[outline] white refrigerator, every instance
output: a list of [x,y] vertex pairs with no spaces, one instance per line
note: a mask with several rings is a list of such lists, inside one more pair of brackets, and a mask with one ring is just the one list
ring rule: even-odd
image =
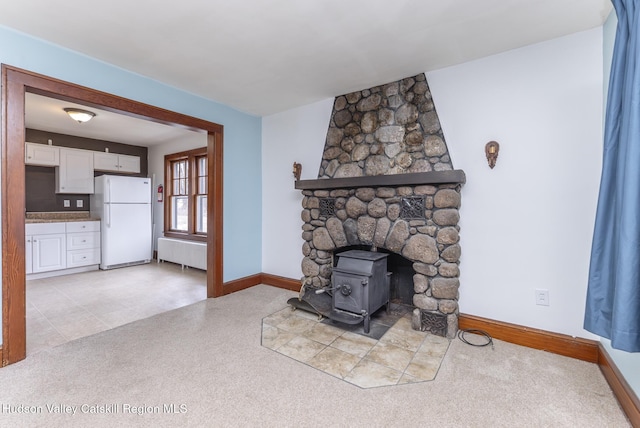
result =
[[90,207],[91,215],[101,218],[101,260],[100,269],[109,269],[145,263],[149,263],[152,257],[152,225],[151,202],[151,179],[147,178],[107,175],[95,177],[95,188],[94,193],[90,198]]

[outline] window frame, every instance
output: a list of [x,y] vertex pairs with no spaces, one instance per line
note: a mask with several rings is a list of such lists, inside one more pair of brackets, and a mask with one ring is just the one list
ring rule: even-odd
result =
[[[166,237],[189,240],[202,241],[207,241],[207,232],[197,232],[197,207],[198,185],[199,171],[197,161],[203,157],[207,159],[204,164],[208,165],[207,152],[207,147],[203,147],[196,149],[175,153],[165,155],[164,197],[163,201],[164,205],[164,236]],[[187,231],[182,230],[172,229],[172,213],[173,181],[173,162],[187,160],[187,192],[188,208]]]

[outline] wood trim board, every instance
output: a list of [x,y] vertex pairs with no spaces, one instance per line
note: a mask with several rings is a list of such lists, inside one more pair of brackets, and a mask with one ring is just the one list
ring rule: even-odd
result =
[[261,283],[288,290],[292,291],[299,292],[301,288],[301,281],[264,273],[262,273],[262,278]]
[[264,284],[284,289],[299,292],[301,285],[299,281],[271,274],[260,273],[223,283],[223,293],[224,295],[243,290],[260,284]]
[[465,314],[459,314],[459,329],[478,329],[486,331],[493,338],[516,344],[594,363],[598,363],[598,342],[594,341],[522,326]]
[[384,175],[326,179],[302,180],[295,181],[295,189],[304,190],[321,190],[345,188],[395,186],[453,183],[465,183],[466,177],[462,170],[450,170],[448,171],[433,171],[418,173],[411,173]]
[[256,274],[254,275],[248,276],[224,283],[222,289],[223,287],[223,295],[230,294],[239,291],[250,288],[261,283],[261,274]]
[[601,343],[598,346],[598,364],[604,376],[622,408],[633,427],[640,427],[640,401],[623,376]]

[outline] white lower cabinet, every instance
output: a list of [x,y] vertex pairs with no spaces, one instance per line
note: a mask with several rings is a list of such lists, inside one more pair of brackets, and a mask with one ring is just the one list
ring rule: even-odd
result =
[[32,239],[33,243],[33,273],[44,272],[54,270],[62,269],[66,268],[65,234],[49,234],[45,235],[33,235]]
[[33,274],[96,265],[100,264],[100,221],[80,221],[78,222],[32,223],[26,225],[26,243],[25,266],[27,274]]
[[64,223],[38,223],[38,224],[26,224],[26,250],[28,253],[25,260],[27,264],[26,269],[26,273],[37,273],[62,269],[66,268],[66,236]]

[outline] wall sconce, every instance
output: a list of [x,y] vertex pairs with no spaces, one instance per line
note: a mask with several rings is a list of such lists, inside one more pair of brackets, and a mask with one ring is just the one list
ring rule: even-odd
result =
[[492,169],[494,168],[498,155],[499,151],[499,144],[495,141],[489,141],[485,146],[485,152],[487,159],[489,167]]
[[73,119],[77,121],[78,123],[82,123],[87,122],[97,115],[90,111],[80,109],[72,108],[64,108],[63,110]]
[[294,162],[293,165],[293,174],[296,180],[296,181],[300,179],[302,169],[302,165],[300,163]]

